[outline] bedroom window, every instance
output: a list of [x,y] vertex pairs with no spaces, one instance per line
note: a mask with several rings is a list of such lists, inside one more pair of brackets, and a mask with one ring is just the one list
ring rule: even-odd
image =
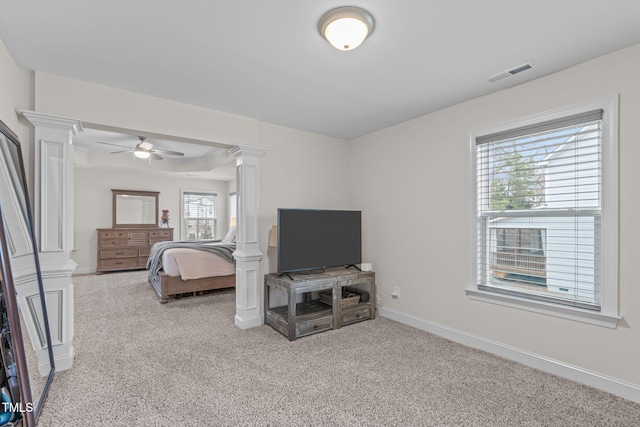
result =
[[617,151],[616,130],[617,96],[603,101],[593,102],[521,120],[481,132],[472,132],[470,139],[471,166],[470,198],[470,227],[473,231],[469,253],[472,264],[468,294],[471,298],[614,327],[618,318],[617,251]]
[[196,240],[208,240],[217,239],[217,194],[208,192],[196,191],[183,191],[182,192],[182,235],[183,240],[195,241]]

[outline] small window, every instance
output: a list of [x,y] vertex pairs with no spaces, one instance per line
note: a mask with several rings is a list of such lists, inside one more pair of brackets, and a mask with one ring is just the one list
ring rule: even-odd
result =
[[217,239],[217,194],[198,191],[182,191],[182,214],[183,224],[182,228],[183,240],[195,241],[198,240],[208,240]]

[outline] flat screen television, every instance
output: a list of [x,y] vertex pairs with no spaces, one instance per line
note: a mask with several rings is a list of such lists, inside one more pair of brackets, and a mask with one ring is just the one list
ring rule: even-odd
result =
[[330,210],[291,209],[279,208],[278,213],[278,247],[277,268],[278,274],[331,267],[361,264],[361,211]]

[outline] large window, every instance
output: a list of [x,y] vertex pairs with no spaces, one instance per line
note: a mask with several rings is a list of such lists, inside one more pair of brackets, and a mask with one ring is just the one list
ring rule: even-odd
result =
[[209,240],[217,238],[217,194],[198,191],[186,191],[182,190],[182,222],[183,240]]
[[483,132],[472,133],[471,141],[473,186],[469,192],[473,194],[471,227],[473,231],[473,283],[467,294],[479,299],[498,300],[516,306],[524,300],[527,307],[559,307],[549,309],[553,314],[570,313],[589,313],[585,317],[608,318],[605,323],[617,319],[617,143],[614,137],[616,98],[527,119]]

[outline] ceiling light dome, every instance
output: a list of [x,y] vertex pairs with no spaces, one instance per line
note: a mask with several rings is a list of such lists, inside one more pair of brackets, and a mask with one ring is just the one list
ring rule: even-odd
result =
[[139,150],[135,150],[137,151],[134,151],[134,155],[139,158],[148,158],[150,157],[150,153],[146,151]]
[[347,51],[357,48],[372,32],[374,28],[374,21],[372,15],[365,10],[357,7],[345,6],[333,9],[325,13],[320,19],[318,25],[318,29],[321,35],[325,38],[338,50]]

